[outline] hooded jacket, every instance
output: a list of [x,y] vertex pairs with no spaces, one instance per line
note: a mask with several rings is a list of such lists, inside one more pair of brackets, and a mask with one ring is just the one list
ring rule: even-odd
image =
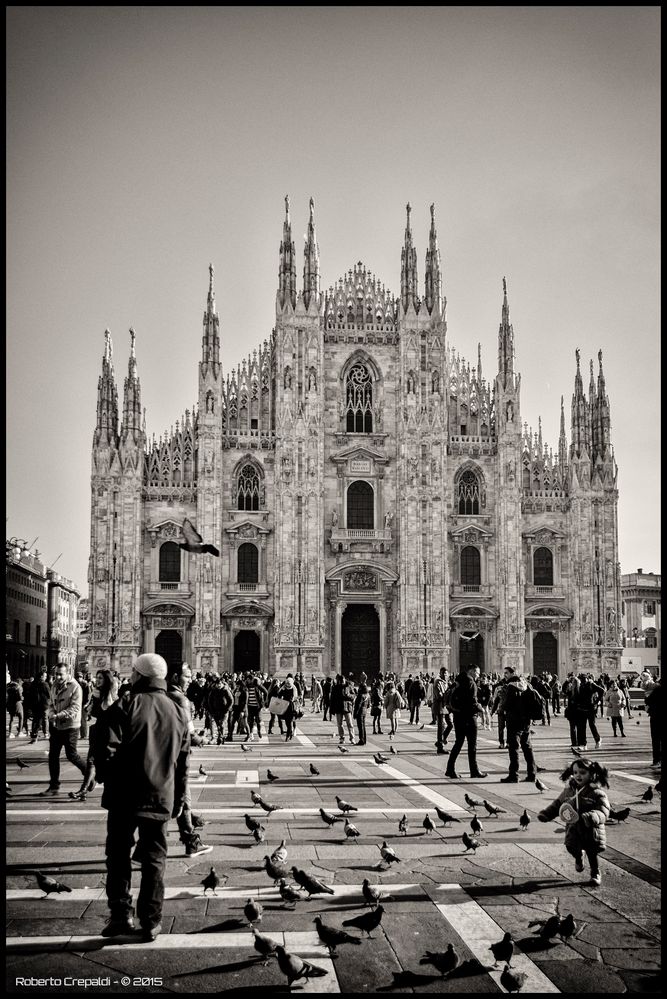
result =
[[566,825],[565,844],[575,836],[602,852],[606,849],[606,833],[605,824],[610,812],[610,804],[606,793],[596,782],[590,782],[579,789],[572,778],[560,795],[538,814],[541,820],[548,820],[556,818],[563,803],[569,803],[580,816],[579,821]]

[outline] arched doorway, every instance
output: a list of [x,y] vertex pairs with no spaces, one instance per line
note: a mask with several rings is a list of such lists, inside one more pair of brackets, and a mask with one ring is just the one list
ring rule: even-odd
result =
[[155,643],[155,652],[163,657],[167,663],[169,670],[178,668],[183,663],[183,641],[180,633],[173,630],[163,630],[157,635]]
[[256,671],[260,669],[260,636],[257,632],[250,630],[241,630],[235,635],[234,642],[234,672],[239,673],[250,671]]
[[356,681],[363,671],[366,675],[369,681],[374,679],[380,671],[380,625],[378,613],[373,604],[351,604],[344,610],[341,626],[341,671],[344,676],[352,675]]
[[558,675],[558,642],[556,636],[550,632],[540,631],[535,634],[533,640],[533,673],[538,675],[546,672]]
[[472,665],[478,665],[483,672],[484,670],[484,641],[483,636],[478,632],[466,631],[459,634],[459,668],[462,669]]

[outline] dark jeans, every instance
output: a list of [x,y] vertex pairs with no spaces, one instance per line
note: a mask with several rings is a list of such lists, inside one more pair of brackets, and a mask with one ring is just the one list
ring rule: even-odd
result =
[[43,734],[47,735],[47,716],[46,714],[47,708],[35,709],[33,713],[31,737],[36,740],[40,727]]
[[419,715],[419,711],[421,702],[411,702],[410,705],[410,723],[419,723],[420,720]]
[[660,718],[656,715],[649,716],[651,738],[652,742],[653,763],[661,762],[661,729]]
[[82,710],[82,716],[79,734],[80,738],[86,738],[88,735],[88,718],[85,712],[85,706]]
[[278,720],[279,730],[282,734],[284,730],[283,727],[283,719],[280,715],[270,714],[270,718],[268,728],[268,732],[272,733],[276,719]]
[[624,735],[623,722],[622,717],[611,716],[611,721],[613,733],[616,734],[617,727],[619,728],[622,736]]
[[262,735],[261,720],[261,708],[248,707],[247,711],[248,717],[248,724],[249,732],[251,733],[254,725],[256,725],[258,734],[260,736]]
[[17,736],[21,734],[24,720],[24,711],[22,703],[17,703],[13,709],[8,712],[9,716],[9,723],[8,734],[11,732],[13,720],[17,718]]
[[601,739],[595,722],[596,712],[597,709],[593,706],[588,713],[587,718],[588,724],[595,741],[597,742]]
[[382,735],[381,724],[381,714],[370,712],[373,720],[373,734],[377,733]]
[[455,712],[453,717],[454,723],[455,740],[448,760],[447,771],[455,772],[455,764],[464,742],[467,742],[469,768],[471,775],[477,774],[479,768],[476,760],[477,728],[474,716],[462,716],[460,712]]
[[[330,715],[329,700],[323,700],[322,704],[323,712],[323,721],[328,721],[327,715],[331,716]],[[329,719],[330,721],[330,716]]]
[[107,815],[106,864],[107,868],[106,891],[112,918],[121,919],[132,913],[131,879],[132,875],[131,858],[135,831],[138,827],[138,847],[141,858],[141,883],[136,907],[138,919],[142,927],[154,927],[161,921],[164,896],[164,875],[167,856],[166,821],[142,818],[118,809],[111,809]]
[[60,788],[60,751],[64,748],[67,760],[75,766],[84,776],[86,771],[85,764],[77,750],[78,728],[62,730],[55,729],[51,730],[48,761],[50,781],[50,788]]
[[552,694],[552,709],[554,713],[560,712],[560,694],[555,691]]
[[437,729],[436,746],[439,749],[443,748],[446,743],[447,739],[453,728],[452,719],[451,715],[443,711],[437,711],[436,714]]
[[508,719],[507,726],[507,745],[509,756],[509,776],[516,776],[519,771],[519,745],[520,745],[526,762],[527,776],[534,778],[536,774],[535,763],[530,737],[530,724],[521,727],[513,724]]
[[356,715],[356,720],[358,732],[358,742],[362,744],[366,744],[366,712],[365,710]]
[[506,719],[504,711],[498,710],[498,733],[499,743],[504,743],[505,739]]
[[571,715],[569,719],[571,746],[582,746],[586,744],[586,729],[587,715],[571,710]]

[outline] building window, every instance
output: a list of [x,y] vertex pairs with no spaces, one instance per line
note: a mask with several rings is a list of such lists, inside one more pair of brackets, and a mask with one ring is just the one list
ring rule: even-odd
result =
[[477,586],[481,585],[481,565],[480,552],[476,547],[470,546],[465,546],[461,552],[461,584]]
[[258,549],[254,544],[248,543],[243,543],[238,550],[238,580],[239,584],[256,584],[258,581]]
[[260,502],[259,475],[256,468],[251,464],[247,464],[242,469],[238,477],[237,504],[239,510],[254,511],[259,510]]
[[31,626],[29,622],[25,622],[25,636],[24,645],[31,645]]
[[479,515],[479,483],[477,477],[474,472],[468,470],[461,475],[458,482],[458,513],[461,515]]
[[645,631],[645,644],[644,642],[646,648],[657,648],[657,634],[656,629],[652,628],[647,628]]
[[535,550],[533,557],[533,581],[535,586],[553,586],[553,556],[551,550],[545,547],[541,547]]
[[38,646],[42,645],[41,644],[41,627],[40,625],[36,625],[36,631],[35,644]]
[[363,364],[356,364],[350,370],[346,379],[346,432],[361,433],[372,433],[372,378]]
[[374,529],[374,491],[369,483],[362,481],[355,481],[349,487],[347,493],[347,529]]
[[159,581],[164,582],[176,582],[180,581],[181,575],[181,550],[178,544],[174,542],[166,542],[160,547],[159,564]]
[[644,614],[647,616],[655,616],[655,601],[644,601]]

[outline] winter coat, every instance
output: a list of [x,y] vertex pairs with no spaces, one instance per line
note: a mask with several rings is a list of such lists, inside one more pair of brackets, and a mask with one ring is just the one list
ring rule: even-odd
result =
[[344,682],[340,683],[336,682],[332,684],[331,689],[329,705],[331,714],[340,714],[351,711],[352,707],[352,698],[347,683]]
[[395,689],[391,689],[384,695],[384,706],[387,718],[391,719],[398,712],[406,707],[405,701],[399,691]]
[[133,685],[132,697],[125,707],[115,704],[102,714],[95,727],[101,726],[96,736],[101,739],[103,726],[106,730],[103,753],[96,760],[97,776],[105,782],[101,806],[107,809],[119,809],[137,817],[165,821],[177,815],[183,804],[189,763],[189,743],[188,720],[184,711],[167,693],[166,681],[143,677]]
[[382,689],[379,684],[374,684],[371,690],[370,699],[371,697],[371,716],[380,718],[383,706],[383,698]]
[[227,714],[231,707],[233,702],[232,694],[228,686],[224,684],[216,684],[210,687],[207,697],[207,709],[214,719],[218,718],[222,718]]
[[657,683],[645,696],[645,701],[647,713],[649,717],[653,716],[657,716],[661,713],[662,705],[662,687],[661,683]]
[[33,711],[38,712],[45,711],[48,707],[50,701],[51,691],[49,684],[41,679],[33,682],[31,692]]
[[54,683],[51,690],[48,714],[50,720],[55,728],[60,731],[80,728],[82,713],[82,692],[78,682],[73,679],[69,679],[63,684]]
[[575,841],[584,849],[591,849],[602,853],[606,848],[606,833],[605,824],[610,812],[610,804],[606,793],[597,783],[591,782],[579,790],[574,780],[570,780],[567,786],[558,797],[539,813],[538,817],[543,820],[549,820],[557,817],[563,803],[568,802],[580,816],[579,820],[566,826],[565,842],[566,846]]
[[599,700],[604,697],[605,690],[600,686],[588,680],[582,680],[579,684],[578,690],[571,700],[571,705],[578,714],[587,714],[593,711]]
[[426,698],[426,691],[421,680],[415,677],[410,685],[409,692],[405,691],[409,704],[419,704]]
[[370,696],[366,684],[360,683],[354,703],[353,713],[354,717],[358,717],[364,714],[370,704]]
[[607,717],[623,718],[627,705],[627,697],[620,689],[615,690],[611,689],[606,692],[604,702],[607,708]]

